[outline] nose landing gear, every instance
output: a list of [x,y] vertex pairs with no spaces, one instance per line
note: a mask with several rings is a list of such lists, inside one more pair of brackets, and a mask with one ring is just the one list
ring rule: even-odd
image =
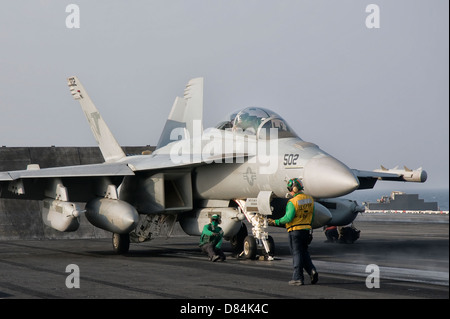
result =
[[[263,239],[257,239],[252,235],[248,235],[244,240],[244,249],[241,254],[244,258],[253,260],[257,258],[257,256],[262,256],[259,258],[264,258],[264,260],[273,260],[274,255],[275,251],[274,240],[269,234],[263,242]],[[268,245],[269,249],[267,252],[266,245]],[[266,244],[263,244],[265,240]]]
[[272,210],[270,206],[270,202],[273,195],[271,191],[261,191],[256,198],[249,198],[246,200],[236,200],[241,210],[251,224],[252,226],[252,234],[245,237],[243,246],[243,250],[240,255],[247,259],[255,259],[258,255],[263,257],[266,260],[273,260],[275,249],[274,241],[272,237],[268,235],[267,229],[268,227],[267,216],[272,214]]

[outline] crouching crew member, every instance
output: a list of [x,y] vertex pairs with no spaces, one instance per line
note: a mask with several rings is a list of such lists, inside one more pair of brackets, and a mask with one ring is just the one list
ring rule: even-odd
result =
[[218,226],[221,222],[220,215],[214,214],[211,218],[211,222],[204,226],[200,239],[199,245],[204,253],[208,255],[210,260],[214,262],[218,260],[225,261],[226,258],[221,248],[222,243],[223,239],[223,230]]

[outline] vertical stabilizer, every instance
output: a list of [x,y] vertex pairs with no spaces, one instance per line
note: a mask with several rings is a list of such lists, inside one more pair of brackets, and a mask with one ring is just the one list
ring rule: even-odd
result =
[[114,137],[84,88],[76,76],[68,77],[68,84],[71,93],[75,100],[79,101],[82,109],[86,117],[104,158],[106,162],[110,162],[118,160],[126,156],[122,149]]
[[184,135],[183,138],[190,137],[190,138],[194,137],[203,131],[203,126],[194,130],[194,123],[202,123],[203,111],[203,78],[194,78],[189,81],[185,88],[183,97],[177,97],[175,100],[168,118],[166,122],[156,148],[158,149],[172,142],[170,138],[171,132],[175,129],[180,129],[177,131],[184,131]]
[[185,89],[184,94],[184,99],[186,102],[186,107],[184,113],[184,119],[186,126],[191,138],[196,136],[194,135],[203,132],[203,127],[201,127],[201,130],[194,130],[194,121],[199,121],[199,123],[202,123],[203,111],[203,78],[196,78],[189,81]]

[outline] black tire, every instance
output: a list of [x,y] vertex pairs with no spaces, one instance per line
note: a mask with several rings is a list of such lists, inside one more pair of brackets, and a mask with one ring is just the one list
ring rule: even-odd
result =
[[233,252],[236,255],[238,255],[243,251],[244,247],[244,242],[245,238],[248,234],[247,228],[245,224],[243,222],[240,229],[236,235],[231,238],[230,242],[232,246]]
[[256,258],[257,250],[257,246],[256,239],[252,236],[246,236],[244,240],[243,251],[244,252],[243,256],[247,259],[252,259],[252,260]]
[[118,254],[124,254],[128,252],[129,250],[130,243],[130,239],[129,234],[121,234],[113,233],[112,239],[113,251]]

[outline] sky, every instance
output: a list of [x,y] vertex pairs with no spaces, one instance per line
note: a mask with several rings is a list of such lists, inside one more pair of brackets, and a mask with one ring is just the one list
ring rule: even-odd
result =
[[[175,97],[182,96],[185,84],[192,78],[204,77],[204,127],[212,127],[234,111],[249,106],[258,106],[271,109],[283,117],[302,139],[314,143],[352,168],[367,170],[405,165],[413,169],[422,167],[428,172],[428,182],[411,187],[449,187],[449,2],[445,0],[400,0],[394,1],[326,0],[171,0],[89,1],[33,0],[9,1],[1,0],[0,23],[0,146],[96,146],[95,141],[78,103],[72,99],[67,86],[67,77],[77,75],[120,144],[125,146],[156,145]],[[79,27],[73,27],[77,19],[69,4],[75,4],[79,10]],[[366,10],[369,4],[376,4],[379,11]],[[379,28],[372,28],[375,16],[379,17]]]

